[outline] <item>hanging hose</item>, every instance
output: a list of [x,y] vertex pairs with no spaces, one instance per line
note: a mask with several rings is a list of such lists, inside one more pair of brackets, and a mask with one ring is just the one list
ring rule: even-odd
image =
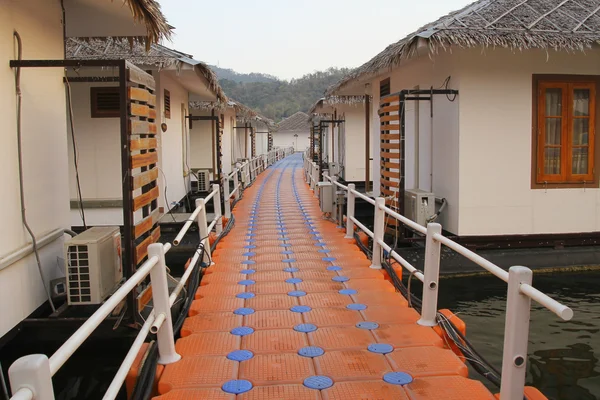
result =
[[[15,84],[17,99],[17,141],[18,161],[19,183],[20,197],[21,215],[23,224],[30,236],[32,241],[32,246],[41,280],[45,290],[48,301],[53,313],[56,309],[51,297],[50,289],[45,280],[36,238],[28,223],[26,213],[24,190],[23,167],[22,142],[22,96],[20,82],[21,74],[20,67],[16,67],[15,80]],[[18,57],[18,61],[22,61],[22,41],[18,32],[14,31],[14,37],[17,41]]]
[[156,369],[158,362],[158,349],[156,341],[151,341],[147,350],[141,362],[139,369],[139,374],[134,386],[132,393],[131,400],[145,400],[150,398],[152,394],[156,375]]

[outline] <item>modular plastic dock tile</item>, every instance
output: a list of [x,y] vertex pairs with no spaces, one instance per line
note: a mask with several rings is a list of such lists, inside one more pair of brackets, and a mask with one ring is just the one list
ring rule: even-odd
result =
[[[286,279],[291,277],[290,273],[284,272],[282,269],[286,267],[286,263],[281,263],[281,270],[277,271],[278,270],[270,271],[258,271],[250,277],[257,282],[278,281],[283,281]],[[260,266],[256,267],[260,269]]]
[[219,387],[228,380],[237,379],[239,362],[229,360],[223,356],[191,356],[185,357],[175,363],[166,365],[165,369],[160,379],[158,386],[158,390],[161,395],[173,389],[212,387]]
[[360,312],[343,308],[317,308],[304,315],[306,322],[314,324],[319,327],[334,326],[350,326],[354,327],[357,323],[364,321],[360,313]]
[[222,297],[217,295],[196,300],[193,301],[189,312],[189,316],[194,316],[199,314],[210,313],[217,311],[231,311],[244,306],[244,300],[234,297]]
[[[343,268],[343,275],[347,276],[352,279],[363,279],[380,280],[384,280],[384,275],[380,271],[368,268],[369,267],[360,267],[356,268]],[[342,266],[345,264],[341,264]]]
[[378,342],[391,344],[396,348],[412,347],[431,346],[443,347],[444,344],[442,339],[436,334],[432,328],[413,324],[398,324],[394,325],[381,325],[378,329],[373,331],[374,334]]
[[[350,382],[343,382],[337,383],[331,387],[322,391],[322,400],[381,400],[409,400],[408,396],[401,386],[389,384],[381,380],[376,380],[372,381]],[[468,400],[466,398],[462,400]],[[434,400],[434,398],[429,399]]]
[[229,284],[213,283],[211,284],[207,284],[203,286],[199,286],[196,292],[195,299],[199,299],[204,297],[219,296],[234,296],[244,290],[236,284]]
[[294,383],[301,384],[306,377],[311,376],[315,374],[312,362],[310,358],[301,357],[294,353],[285,353],[281,354],[260,354],[256,355],[251,359],[240,364],[239,378],[249,380],[255,385],[290,384]]
[[256,386],[250,391],[240,395],[236,398],[240,400],[317,400],[321,399],[320,391],[307,388],[303,385],[294,384],[292,385]]
[[295,326],[303,322],[301,313],[294,313],[287,310],[275,310],[257,311],[253,314],[244,317],[244,325],[249,326],[257,330],[262,329],[282,329],[287,328],[291,329]]
[[262,353],[273,353],[292,352],[296,353],[299,349],[308,345],[308,341],[305,334],[289,329],[279,329],[275,330],[258,330],[251,334],[242,338],[242,349],[249,350],[257,354]]
[[380,379],[385,373],[393,371],[391,367],[384,355],[373,353],[366,350],[343,350],[341,351],[326,351],[324,355],[315,358],[314,361],[318,375],[324,375],[330,377],[336,382],[351,380]]
[[201,281],[201,285],[206,285],[210,283],[223,283],[234,284],[241,278],[239,273],[229,271],[225,272],[220,272],[216,270],[211,273],[204,276]]
[[227,354],[232,351],[240,349],[240,337],[232,334],[229,332],[204,332],[200,333],[196,333],[177,340],[176,345],[176,351],[183,357],[201,355],[218,355]]
[[353,302],[349,296],[342,295],[337,292],[327,292],[321,293],[309,294],[303,297],[300,297],[300,304],[309,306],[313,308],[326,308],[337,307],[342,308]]
[[366,349],[369,344],[375,343],[375,339],[369,330],[354,329],[350,329],[347,327],[323,327],[314,332],[308,333],[308,335],[311,346],[317,346],[326,350],[345,349]]
[[152,398],[155,400],[236,400],[236,395],[226,393],[219,388],[206,388],[204,389],[183,389],[171,390],[166,394]]
[[389,306],[371,306],[361,312],[367,321],[376,321],[381,324],[414,324],[420,319],[420,315],[412,308],[404,307],[394,307],[392,313]]
[[386,355],[394,370],[408,373],[415,378],[420,377],[435,376],[456,375],[465,377],[469,376],[467,367],[451,350],[430,346],[428,347],[416,347],[397,349],[393,352]]
[[[300,271],[294,273],[294,277],[300,278],[304,280],[327,280],[331,281],[332,277],[338,276],[335,271],[328,271],[324,268],[307,270],[303,270],[300,266]],[[298,263],[294,263],[296,267]]]
[[433,399],[456,400],[494,400],[494,396],[487,390],[481,382],[460,377],[430,377],[428,378],[418,378],[404,387],[408,395],[410,400],[428,400]]
[[[256,284],[252,285],[250,290],[257,295],[262,294],[287,294],[290,290],[294,290],[294,285],[291,285],[283,280],[279,281],[256,282]],[[292,275],[287,273],[286,279]]]
[[[299,304],[297,298],[286,294],[258,294],[257,296],[251,299],[246,300],[246,307],[252,308],[256,310],[287,310],[291,307]],[[290,289],[294,289],[291,286]]]
[[388,292],[382,291],[383,292],[371,291],[367,292],[359,291],[358,294],[352,296],[357,303],[368,304],[372,306],[389,306],[398,308],[409,305],[404,297],[399,293]]
[[192,317],[186,319],[181,329],[181,336],[183,337],[188,336],[194,333],[208,332],[211,331],[219,331],[228,332],[232,329],[242,324],[242,316],[236,315],[229,311],[225,312],[206,313]]
[[372,279],[356,279],[345,283],[345,286],[358,290],[360,292],[372,291],[387,292],[396,292],[395,287],[390,282],[386,280]]
[[308,293],[335,292],[339,292],[338,291],[346,287],[342,283],[336,282],[329,280],[304,280],[296,285],[297,289],[302,290]]

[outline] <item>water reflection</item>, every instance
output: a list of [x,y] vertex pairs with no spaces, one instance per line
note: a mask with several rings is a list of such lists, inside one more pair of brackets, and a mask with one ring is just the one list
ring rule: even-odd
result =
[[[550,400],[588,400],[600,398],[600,338],[598,334],[600,330],[600,272],[566,273],[548,275],[534,274],[534,286],[567,304],[574,310],[575,315],[572,321],[563,321],[537,304],[532,302],[527,383],[540,389]],[[440,284],[440,308],[449,308],[458,313],[467,324],[467,335],[483,356],[500,369],[502,356],[506,292],[506,285],[497,279],[485,277],[474,277],[443,280]],[[487,385],[492,390],[498,391],[493,386]]]
[[534,387],[543,388],[546,396],[558,399],[579,400],[593,400],[597,398],[589,389],[578,385],[578,381],[584,378],[598,377],[600,373],[594,369],[597,364],[598,360],[594,355],[592,347],[586,344],[573,344],[564,349],[546,350],[535,351],[529,358],[529,371],[531,383]]

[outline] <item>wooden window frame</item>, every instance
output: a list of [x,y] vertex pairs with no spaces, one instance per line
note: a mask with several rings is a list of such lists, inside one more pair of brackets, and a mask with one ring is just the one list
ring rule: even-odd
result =
[[171,100],[170,91],[166,89],[164,89],[163,96],[163,105],[164,115],[166,119],[170,119],[171,117]]
[[[379,82],[379,92],[380,98],[390,95],[392,93],[391,90],[391,80],[388,76],[388,78],[384,79]],[[382,86],[385,86],[383,85],[387,85],[389,92],[385,94],[382,94],[381,91]]]
[[[532,81],[532,120],[531,189],[573,188],[597,188],[599,184],[600,150],[599,146],[600,140],[595,140],[595,135],[600,133],[600,102],[598,98],[600,87],[600,75],[558,75],[534,74]],[[544,146],[545,138],[541,122],[544,117],[542,108],[540,95],[543,88],[560,87],[564,89],[574,87],[587,87],[591,89],[590,104],[590,129],[592,133],[589,137],[589,157],[591,170],[589,174],[572,176],[566,172],[572,168],[567,168],[571,161],[570,151],[566,150],[561,157],[562,169],[565,173],[563,177],[559,177],[543,174],[543,150],[539,150]],[[568,111],[563,111],[563,125],[561,142],[571,147],[571,138],[570,131],[566,128],[566,124],[572,122],[571,107],[571,94],[563,90],[563,107],[568,107]],[[569,156],[565,157],[566,152]]]
[[[90,87],[90,106],[91,118],[120,118],[120,94],[118,86],[103,86],[101,87]],[[119,107],[114,110],[107,111],[99,110],[97,103],[97,97],[98,93],[116,93],[118,98],[119,103]]]

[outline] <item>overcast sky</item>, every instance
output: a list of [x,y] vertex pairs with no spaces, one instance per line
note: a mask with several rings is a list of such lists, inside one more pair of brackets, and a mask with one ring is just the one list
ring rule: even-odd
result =
[[240,72],[262,72],[285,79],[298,78],[307,73],[332,67],[356,67],[367,61],[386,47],[422,26],[449,12],[463,7],[473,1],[467,0],[245,0],[212,1],[190,0],[160,0],[163,11],[171,25],[176,27],[173,42],[165,44],[186,53],[193,54],[196,59],[225,68],[230,68]]

